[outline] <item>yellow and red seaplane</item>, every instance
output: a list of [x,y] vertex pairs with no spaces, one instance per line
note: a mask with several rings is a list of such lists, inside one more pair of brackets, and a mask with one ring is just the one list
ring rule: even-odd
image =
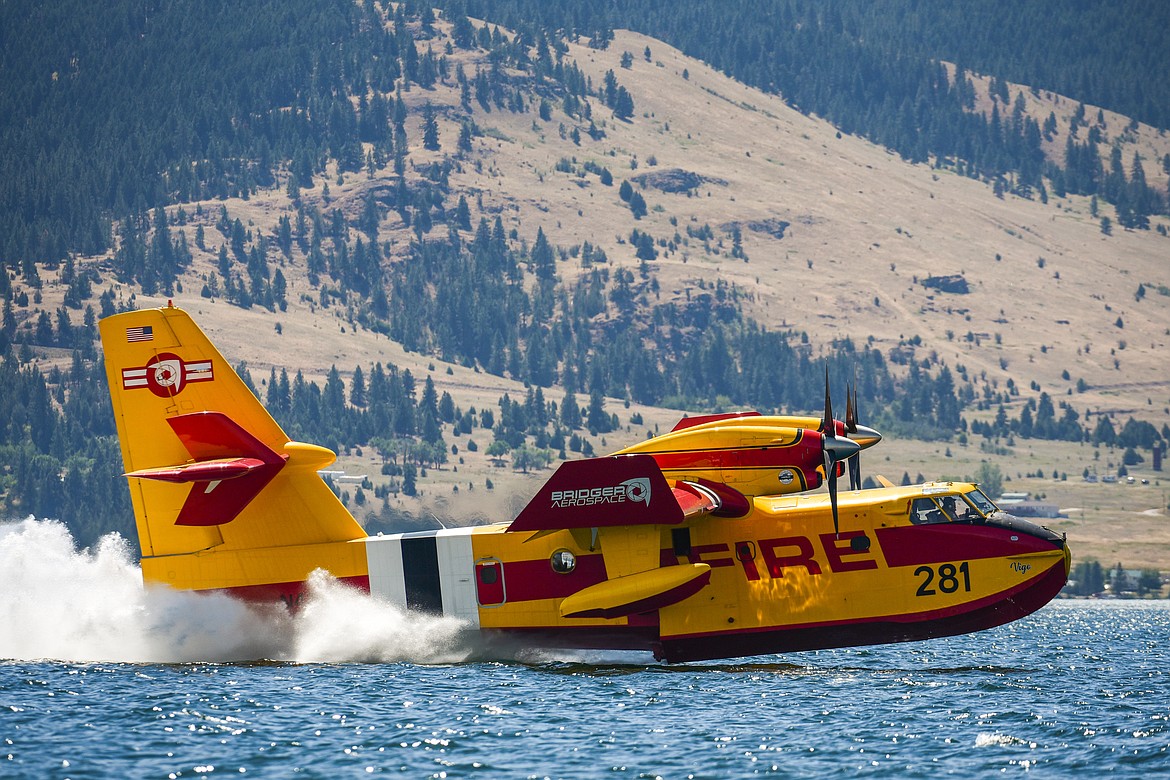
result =
[[[334,462],[333,451],[290,440],[186,312],[171,306],[111,316],[100,323],[110,389],[135,515],[145,581],[183,589],[227,592],[249,600],[299,602],[314,569],[408,609],[458,617],[483,633],[542,647],[641,649],[671,662],[914,640],[972,632],[1021,618],[1049,602],[1066,583],[1071,557],[1062,535],[1002,512],[975,484],[951,482],[860,490],[859,452],[881,440],[878,432],[856,423],[856,400],[850,397],[845,420],[834,419],[826,386],[825,415],[819,418],[741,414],[686,418],[672,431],[606,457],[564,462],[515,519],[491,525],[369,537],[316,472]],[[836,480],[848,469],[852,489],[838,493]],[[806,493],[826,483],[827,493]]]

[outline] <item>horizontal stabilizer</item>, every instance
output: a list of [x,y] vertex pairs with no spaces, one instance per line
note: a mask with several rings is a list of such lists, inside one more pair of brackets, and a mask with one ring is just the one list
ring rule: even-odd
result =
[[180,526],[214,526],[226,524],[235,518],[284,467],[288,456],[277,453],[221,412],[198,412],[167,418],[167,422],[195,461],[186,463],[138,470],[127,473],[127,477],[178,483],[194,483],[174,523]]
[[220,481],[244,476],[265,465],[264,461],[254,458],[230,458],[186,464],[178,466],[139,470],[125,474],[126,477],[155,480],[176,483],[205,482]]
[[240,457],[253,457],[268,463],[283,462],[283,458],[225,414],[219,412],[205,411],[167,418],[168,423],[194,460]]
[[654,524],[671,525],[679,523],[684,519],[683,511],[654,459],[646,454],[604,457],[564,462],[509,527],[508,531],[526,531]]
[[561,616],[567,618],[617,618],[664,608],[691,596],[707,585],[711,574],[710,564],[697,563],[648,570],[620,577],[591,586],[564,599],[559,607]]

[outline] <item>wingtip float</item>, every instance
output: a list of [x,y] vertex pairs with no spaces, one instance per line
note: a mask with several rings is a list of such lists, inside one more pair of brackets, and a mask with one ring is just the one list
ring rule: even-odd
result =
[[[168,307],[111,316],[100,323],[110,388],[135,514],[145,580],[184,589],[229,592],[248,599],[299,602],[310,573],[317,568],[403,607],[458,617],[486,634],[511,637],[535,646],[648,650],[670,662],[924,639],[976,631],[1021,618],[1049,602],[1065,584],[1071,559],[1062,536],[1004,513],[973,484],[953,482],[861,489],[860,453],[881,441],[880,433],[858,423],[856,398],[850,390],[844,421],[834,418],[826,381],[825,411],[821,418],[738,413],[685,418],[672,431],[607,456],[563,463],[515,519],[493,525],[369,537],[315,472],[333,460],[333,452],[290,440],[184,310]],[[851,490],[839,494],[836,480],[848,471]],[[828,493],[807,494],[825,483]]]

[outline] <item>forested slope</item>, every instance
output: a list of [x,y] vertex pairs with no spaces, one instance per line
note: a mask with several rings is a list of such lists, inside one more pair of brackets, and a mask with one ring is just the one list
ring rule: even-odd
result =
[[[821,399],[826,371],[838,389],[853,383],[874,422],[887,431],[936,439],[1088,439],[1129,448],[1149,448],[1162,434],[1148,422],[1117,429],[1087,425],[1082,409],[1033,382],[1035,392],[944,359],[912,332],[891,345],[853,338],[809,339],[814,314],[794,308],[779,327],[752,314],[778,286],[750,256],[823,218],[698,218],[716,190],[730,204],[746,190],[709,172],[658,171],[655,150],[701,144],[643,107],[629,87],[668,69],[649,52],[605,52],[611,15],[577,25],[598,33],[585,47],[525,22],[517,32],[473,22],[454,8],[438,20],[426,5],[282,4],[247,6],[183,3],[116,4],[113,8],[5,4],[2,71],[15,87],[4,92],[0,143],[9,171],[0,194],[3,324],[2,495],[9,511],[63,516],[90,542],[103,527],[125,527],[128,513],[94,339],[96,317],[164,295],[245,313],[293,361],[292,324],[323,323],[393,343],[427,367],[395,365],[384,357],[317,367],[318,379],[267,367],[254,384],[291,435],[347,451],[378,451],[384,478],[353,491],[354,504],[416,492],[430,470],[468,466],[486,456],[526,472],[559,457],[602,450],[606,434],[645,435],[641,407],[810,409]],[[850,64],[856,95],[810,76],[807,101],[783,88],[785,99],[896,149],[909,161],[928,161],[1030,198],[1056,186],[1066,169],[1042,154],[1039,122],[1023,114],[994,125],[995,110],[976,110],[976,87],[939,64],[865,48],[838,33],[854,23],[817,20],[815,38],[790,43],[795,58],[809,45]],[[432,361],[512,383],[472,401],[445,393]],[[761,66],[748,53],[722,66],[750,82]],[[818,275],[808,289],[841,288],[846,280]],[[765,50],[766,27],[744,38],[748,50]],[[777,115],[740,101],[735,110],[778,121]],[[726,101],[715,79],[704,79],[703,96]],[[1165,202],[1151,189],[1144,210],[1154,216]],[[490,489],[492,480],[475,474],[463,489]],[[1118,198],[1137,191],[1123,170]],[[921,95],[912,116],[904,112],[908,91]],[[679,14],[698,24],[706,19],[685,4]],[[1085,158],[1105,166],[1087,137]],[[709,26],[713,39],[731,30],[721,21]],[[882,289],[863,295],[876,311]],[[968,326],[968,341],[991,339]],[[1105,185],[1095,172],[1085,188]]]
[[[1055,131],[1055,118],[1030,117],[1009,102],[1003,81],[1025,84],[1113,110],[1164,129],[1170,127],[1170,75],[1163,32],[1170,28],[1170,5],[1143,0],[1111,5],[987,0],[951,5],[905,0],[877,4],[860,0],[799,0],[708,2],[701,0],[613,0],[602,4],[575,0],[454,0],[445,6],[523,30],[551,28],[604,39],[614,28],[627,27],[660,39],[746,83],[782,94],[791,105],[827,118],[845,132],[855,132],[894,150],[910,161],[945,160],[966,174],[1003,180],[1003,187],[1027,196],[1048,186],[1059,193],[1098,194],[1119,205],[1124,226],[1148,226],[1148,214],[1167,212],[1166,188],[1148,190],[1142,176],[1136,186],[1126,186],[1132,160],[1104,167],[1097,158],[1095,139],[1070,135],[1064,155],[1045,157],[1041,144]],[[1003,100],[992,109],[977,111],[975,91],[966,78],[967,70],[993,76],[992,93]],[[958,63],[959,78],[950,77],[942,62]],[[1147,162],[1170,166],[1170,158]]]

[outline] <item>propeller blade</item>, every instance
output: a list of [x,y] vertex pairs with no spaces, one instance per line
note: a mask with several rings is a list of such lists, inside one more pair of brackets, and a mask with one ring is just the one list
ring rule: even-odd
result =
[[[847,435],[852,439],[858,431],[857,417],[858,413],[858,406],[856,394],[856,387],[851,383],[847,390],[847,407],[845,425]],[[848,462],[851,491],[861,490],[860,452]]]
[[[860,450],[867,449],[882,441],[882,435],[873,428],[856,423],[860,413],[860,409],[855,386],[850,391],[848,401],[845,425],[848,437],[859,446]],[[849,464],[851,489],[856,490],[861,489],[862,481],[860,463],[860,454],[856,454]]]
[[836,437],[835,432],[835,422],[833,418],[827,366],[826,368],[825,391],[825,415],[822,421],[821,429],[824,466],[834,523],[835,534],[839,537],[839,518],[837,496],[837,464],[857,455],[862,446],[848,437]]
[[844,437],[837,437],[824,433],[822,442],[825,473],[825,479],[828,485],[834,520],[835,533],[839,533],[837,502],[837,467],[839,463],[855,457],[860,450],[860,445],[852,440]]
[[851,384],[847,389],[847,403],[845,421],[845,429],[847,433],[856,433],[857,427],[856,390]]
[[848,463],[850,483],[850,489],[856,491],[861,489],[860,453],[851,458]]
[[839,519],[837,493],[837,472],[832,451],[827,448],[824,451],[824,461],[834,527],[834,534],[839,539]]
[[829,437],[835,436],[835,422],[833,416],[830,392],[828,367],[826,365],[825,374],[825,407],[819,431]]

